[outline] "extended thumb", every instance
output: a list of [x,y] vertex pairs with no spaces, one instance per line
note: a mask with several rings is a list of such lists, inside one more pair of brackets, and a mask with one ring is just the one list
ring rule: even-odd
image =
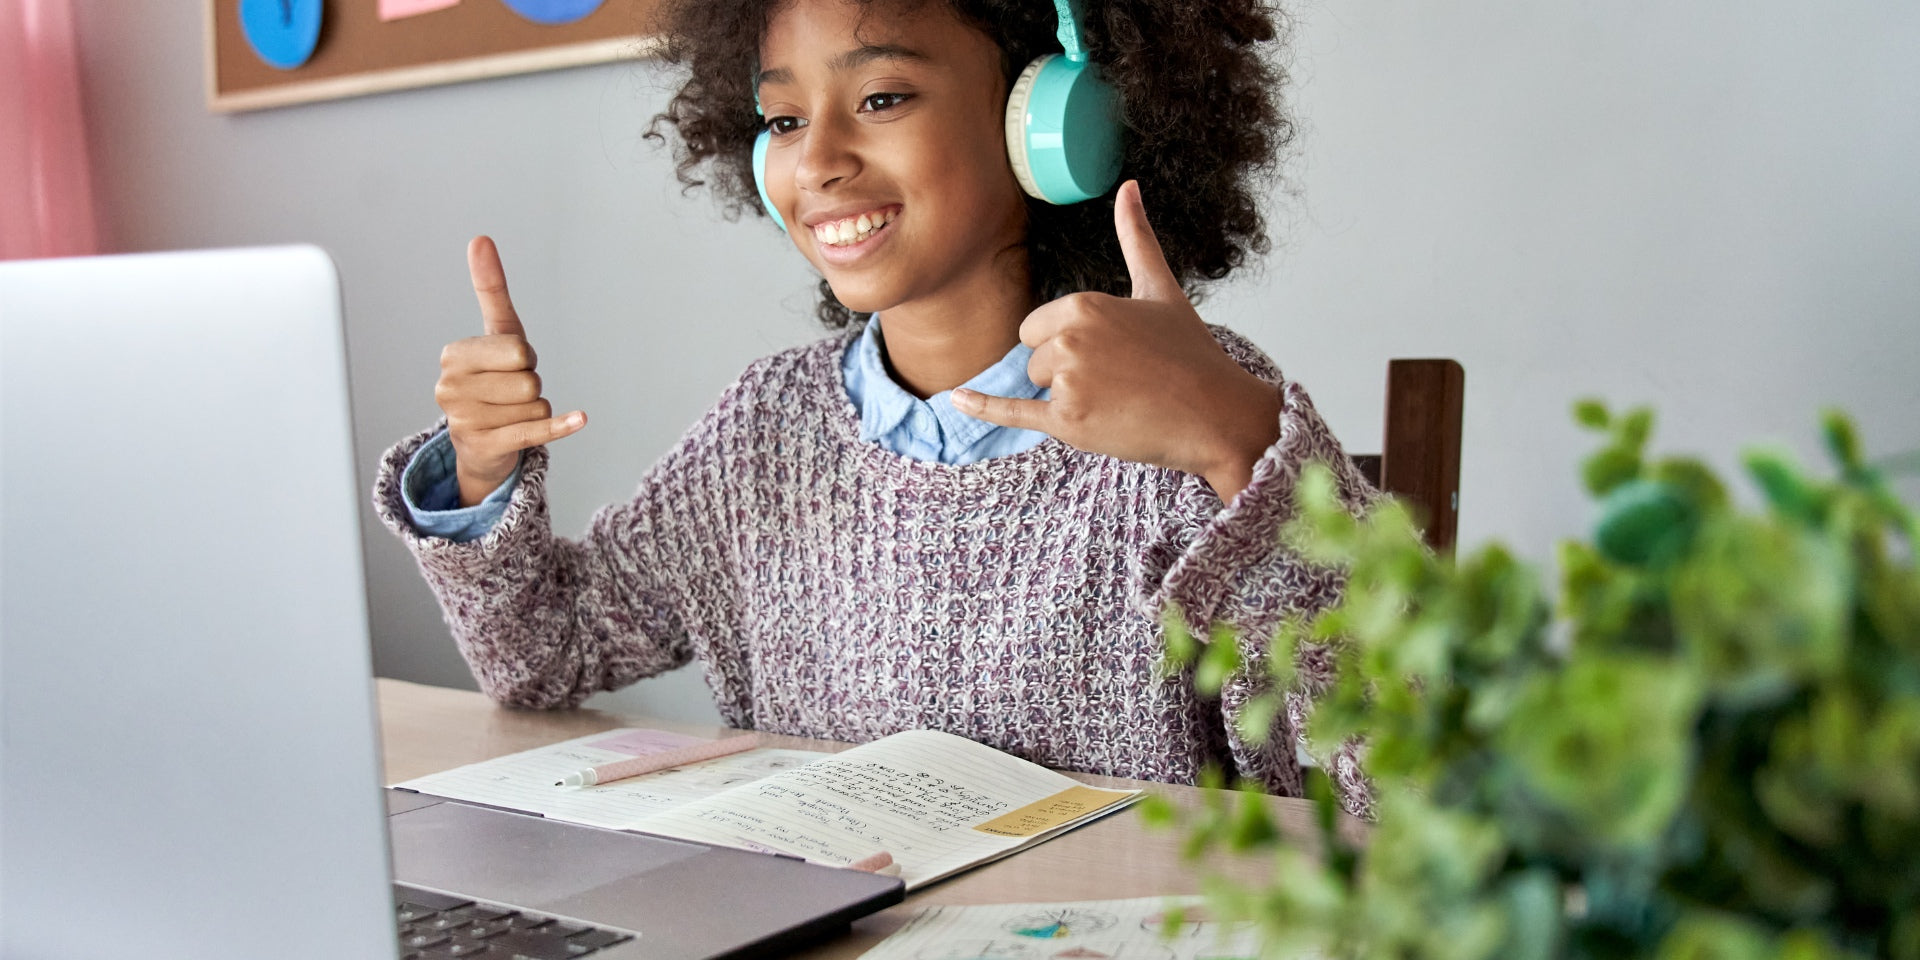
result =
[[1135,299],[1163,300],[1176,299],[1184,302],[1186,298],[1165,258],[1163,251],[1147,217],[1137,180],[1129,180],[1117,191],[1115,205],[1115,229],[1132,284],[1131,296]]

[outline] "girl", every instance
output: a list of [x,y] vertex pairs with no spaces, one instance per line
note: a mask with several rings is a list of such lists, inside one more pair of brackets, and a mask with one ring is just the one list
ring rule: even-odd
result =
[[[1203,323],[1183,290],[1225,275],[1265,242],[1254,187],[1290,133],[1275,104],[1279,79],[1255,49],[1277,31],[1257,2],[1088,1],[1080,11],[1085,44],[1121,103],[1124,183],[1092,201],[1062,207],[1027,197],[1007,153],[1003,109],[1028,60],[1059,49],[1057,12],[1042,0],[689,0],[671,15],[671,57],[691,74],[656,125],[678,134],[681,179],[711,185],[735,208],[776,215],[822,278],[820,316],[837,335],[754,363],[644,478],[632,500],[601,509],[580,541],[555,538],[546,517],[544,444],[583,428],[583,412],[552,417],[492,242],[478,237],[468,253],[487,334],[448,346],[436,395],[447,420],[388,451],[374,493],[382,519],[411,547],[483,689],[505,704],[557,708],[698,659],[725,719],[735,727],[860,742],[912,727],[947,730],[1052,767],[1190,784],[1210,762],[1289,795],[1301,792],[1295,731],[1327,664],[1305,652],[1291,709],[1263,744],[1242,739],[1236,719],[1262,677],[1236,677],[1218,702],[1198,695],[1189,676],[1157,674],[1167,609],[1194,627],[1235,626],[1251,659],[1283,616],[1331,603],[1342,584],[1336,572],[1306,566],[1277,543],[1304,462],[1333,463],[1350,504],[1372,498],[1301,389],[1244,339]],[[1358,767],[1348,755],[1331,762],[1350,805],[1360,802]],[[1156,205],[1163,232],[1150,228],[1142,194]]]

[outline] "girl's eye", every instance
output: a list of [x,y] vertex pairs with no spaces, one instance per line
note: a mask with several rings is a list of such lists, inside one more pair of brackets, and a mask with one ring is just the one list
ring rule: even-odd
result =
[[806,125],[806,121],[802,118],[790,116],[775,116],[766,119],[766,128],[774,134],[779,135],[790,133]]
[[877,93],[869,95],[862,100],[862,110],[870,112],[884,111],[898,106],[911,99],[911,95],[903,93]]

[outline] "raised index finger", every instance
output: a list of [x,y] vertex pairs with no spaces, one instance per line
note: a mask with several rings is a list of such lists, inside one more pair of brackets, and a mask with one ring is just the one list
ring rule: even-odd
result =
[[473,285],[482,314],[485,334],[512,334],[524,337],[524,329],[510,300],[504,271],[496,246],[489,236],[474,237],[468,248],[468,262]]

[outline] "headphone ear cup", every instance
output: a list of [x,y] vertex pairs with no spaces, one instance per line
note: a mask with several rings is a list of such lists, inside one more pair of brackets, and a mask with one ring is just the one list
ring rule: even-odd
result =
[[766,188],[766,157],[771,135],[770,131],[763,129],[756,138],[752,153],[752,170],[756,187],[765,210],[777,226],[785,233],[787,228],[783,218],[771,199]]
[[1029,63],[1010,90],[1005,118],[1005,136],[1010,164],[1023,189],[1031,196],[1059,206],[1079,202],[1107,193],[1119,178],[1122,149],[1119,93],[1099,76],[1097,66],[1049,53]]
[[1016,80],[1009,94],[1004,119],[1004,137],[1010,165],[1021,187],[1030,197],[1045,200],[1045,195],[1034,180],[1029,159],[1029,149],[1027,136],[1028,120],[1028,106],[1036,76],[1052,55],[1045,55],[1030,62]]

